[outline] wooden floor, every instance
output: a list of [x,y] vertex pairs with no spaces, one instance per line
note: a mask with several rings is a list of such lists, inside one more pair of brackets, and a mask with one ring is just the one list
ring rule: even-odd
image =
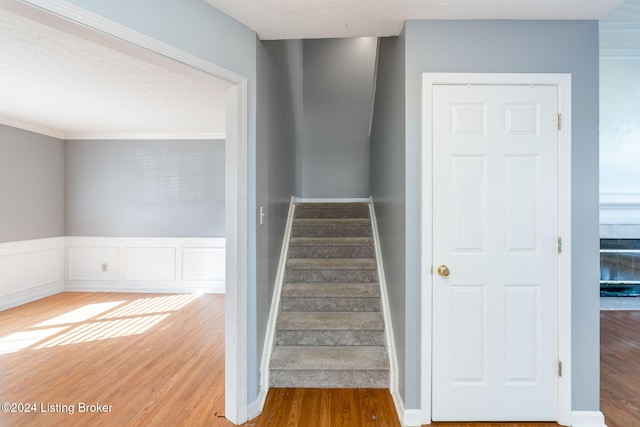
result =
[[601,311],[601,410],[604,414],[607,427],[617,427],[640,426],[640,311]]
[[[0,313],[0,402],[16,403],[11,409],[32,412],[22,413],[0,411],[0,426],[232,426],[224,417],[224,297],[219,295],[177,295],[98,293],[64,293]],[[395,427],[400,425],[388,390],[271,389],[263,413],[244,426],[358,427],[363,426]],[[640,426],[640,312],[602,312],[602,407],[608,427]],[[433,423],[433,427],[551,427],[556,423],[483,424]]]

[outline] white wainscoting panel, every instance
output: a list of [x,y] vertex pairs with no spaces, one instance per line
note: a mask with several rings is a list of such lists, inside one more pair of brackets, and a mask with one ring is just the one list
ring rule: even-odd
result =
[[183,248],[182,253],[182,281],[207,281],[224,282],[225,278],[225,255],[224,246],[220,247],[198,248]]
[[153,247],[138,247],[134,248],[125,248],[125,280],[134,280],[141,281],[145,280],[154,281],[176,281],[176,249],[171,247],[167,248]]
[[5,243],[0,244],[0,310],[11,308],[34,300],[62,292],[64,288],[64,237],[60,237]]
[[94,237],[67,237],[67,275],[66,290],[78,291],[127,292],[192,292],[225,293],[225,238],[116,238]]
[[68,280],[118,280],[118,276],[120,255],[120,249],[117,247],[69,247],[67,252],[68,262]]

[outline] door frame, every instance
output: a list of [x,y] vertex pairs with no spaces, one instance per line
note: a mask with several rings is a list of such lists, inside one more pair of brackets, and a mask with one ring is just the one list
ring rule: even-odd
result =
[[[212,76],[226,80],[233,85],[225,92],[226,117],[225,142],[225,207],[226,213],[225,284],[225,417],[236,425],[247,421],[249,415],[247,374],[248,356],[247,290],[248,282],[248,118],[248,84],[247,77],[104,18],[87,10],[61,0],[18,0],[10,1],[0,0],[0,7],[8,7],[27,18],[33,19],[40,10],[51,15],[51,19],[57,16],[70,21],[69,25],[80,24],[95,32],[97,37],[103,34],[125,41],[135,46],[189,66]],[[82,34],[90,38],[91,34]]]
[[558,110],[562,118],[562,125],[558,133],[558,235],[562,240],[562,250],[559,256],[558,289],[558,358],[562,363],[562,375],[558,380],[558,424],[570,426],[571,422],[571,250],[571,74],[499,73],[423,73],[422,99],[421,189],[421,336],[421,391],[422,423],[430,423],[432,415],[432,388],[433,284],[432,267],[433,249],[432,245],[433,209],[433,178],[432,174],[433,156],[432,113],[433,89],[435,85],[451,84],[462,85],[539,85],[556,86],[558,90]]

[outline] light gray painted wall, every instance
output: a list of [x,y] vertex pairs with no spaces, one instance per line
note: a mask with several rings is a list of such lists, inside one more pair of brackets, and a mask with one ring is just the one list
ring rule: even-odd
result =
[[406,342],[405,337],[406,323],[405,308],[406,304],[405,279],[405,227],[406,223],[405,172],[406,168],[405,145],[405,39],[403,31],[399,37],[381,38],[380,45],[373,124],[371,136],[371,187],[383,257],[388,296],[390,303],[397,357],[400,361],[399,366],[399,387],[402,397],[406,399],[405,391],[406,371]]
[[[247,78],[247,131],[248,145],[247,149],[248,189],[247,207],[248,211],[248,238],[247,299],[250,306],[256,304],[256,165],[262,160],[256,159],[256,37],[255,32],[214,8],[201,0],[137,0],[133,2],[107,2],[100,0],[66,0],[70,3],[174,47],[195,55],[205,60],[226,68]],[[250,384],[257,382],[258,373],[254,368],[257,360],[255,323],[248,323],[248,403],[254,402],[257,398],[257,392]]]
[[0,243],[32,239],[64,236],[64,147],[62,140],[3,125],[0,126]]
[[66,199],[65,231],[68,236],[147,237],[225,237],[225,189],[224,140],[70,140],[65,142],[65,177]]
[[[404,306],[397,298],[392,301],[392,311],[405,314],[404,342],[404,358],[398,361],[404,365],[404,392],[406,408],[412,409],[420,406],[420,257],[420,252],[421,100],[423,72],[479,72],[572,73],[572,100],[572,249],[572,326],[573,410],[599,410],[599,343],[598,166],[598,23],[594,21],[408,21],[405,27],[406,70],[405,164],[396,160],[397,169],[372,163],[374,194],[378,199],[390,192],[381,190],[383,179],[397,183],[405,179],[406,216],[397,215],[387,229],[405,227],[405,280],[396,286],[404,286]],[[394,149],[400,132],[394,123],[388,123],[392,135],[375,143],[375,150],[381,153]],[[389,264],[396,265],[402,261],[391,259]],[[396,237],[394,244],[402,244],[402,238]]]
[[[290,40],[286,41],[259,41],[257,52],[257,97],[258,101],[257,118],[257,155],[259,160],[257,174],[257,205],[265,208],[265,223],[257,228],[257,293],[255,310],[249,312],[254,312],[257,332],[257,342],[258,364],[255,369],[259,370],[267,324],[275,282],[291,196],[295,194],[296,178],[296,146],[300,116],[300,112],[296,108],[300,105],[302,97],[302,41]],[[260,384],[256,383],[252,386],[257,390]]]
[[298,195],[305,197],[366,197],[370,196],[369,185],[369,129],[371,117],[374,71],[377,40],[372,38],[304,40],[304,104],[303,137],[299,148],[301,191]]

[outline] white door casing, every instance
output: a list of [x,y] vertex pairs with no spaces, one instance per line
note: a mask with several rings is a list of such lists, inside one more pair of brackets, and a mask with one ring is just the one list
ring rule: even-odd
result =
[[121,25],[62,0],[22,0],[13,2],[2,0],[2,5],[28,18],[41,10],[51,14],[51,19],[57,16],[68,20],[69,24],[78,23],[100,34],[106,34],[129,43],[134,46],[159,54],[234,84],[225,94],[226,113],[225,196],[226,222],[226,256],[225,335],[225,417],[235,424],[242,424],[250,417],[258,414],[248,414],[247,364],[248,356],[247,329],[248,217],[248,98],[246,77]]
[[[569,202],[562,199],[568,194],[567,133],[559,134],[556,125],[558,108],[563,110],[566,87],[560,88],[564,76],[524,75],[425,75],[425,143],[423,164],[424,176],[433,175],[423,181],[423,275],[426,283],[423,304],[423,420],[556,420],[567,425],[570,415],[570,382],[565,368],[564,378],[557,377],[558,360],[569,361],[570,304],[567,299],[569,285],[567,244],[563,254],[557,254],[557,239],[567,233]],[[447,278],[437,275],[439,264],[447,264],[451,272]]]

